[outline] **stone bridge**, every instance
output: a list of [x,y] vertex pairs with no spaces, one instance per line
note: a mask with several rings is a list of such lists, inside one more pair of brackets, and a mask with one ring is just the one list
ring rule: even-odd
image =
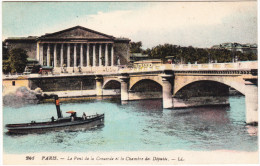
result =
[[124,101],[146,99],[163,98],[163,108],[174,108],[191,107],[211,105],[229,105],[228,99],[230,88],[235,89],[245,96],[246,104],[246,122],[249,123],[258,122],[257,113],[258,106],[257,81],[258,78],[257,73],[257,62],[242,62],[238,63],[232,63],[200,64],[172,65],[173,64],[147,66],[145,67],[139,66],[130,69],[128,68],[123,69],[116,73],[110,73],[96,74],[96,92],[98,96],[103,96],[102,91],[106,89],[120,89],[121,93],[121,100]]
[[131,68],[113,67],[92,68],[90,73],[64,73],[56,75],[41,75],[17,76],[17,78],[10,76],[4,76],[3,86],[12,88],[17,85],[24,85],[28,84],[28,88],[33,89],[40,87],[44,92],[67,93],[77,94],[79,92],[84,96],[101,96],[111,95],[106,92],[116,92],[113,95],[121,95],[121,101],[148,99],[155,99],[162,98],[164,108],[174,108],[191,107],[211,105],[229,105],[229,93],[230,89],[235,89],[245,96],[246,104],[246,122],[251,123],[258,122],[257,110],[258,108],[258,88],[257,82],[258,78],[257,74],[258,66],[256,60],[251,62],[225,63],[203,64],[184,64],[180,65],[170,64],[140,64],[136,65]]

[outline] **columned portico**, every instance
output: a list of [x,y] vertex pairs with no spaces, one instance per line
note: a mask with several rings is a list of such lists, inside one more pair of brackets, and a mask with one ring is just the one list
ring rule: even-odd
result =
[[39,62],[42,66],[43,64],[43,49],[44,51],[43,45],[41,42],[39,45],[40,49],[39,47]]
[[83,67],[83,43],[81,43],[80,48],[80,66]]
[[127,64],[128,60],[129,60],[127,51],[129,50],[129,44],[130,40],[125,38],[117,38],[79,26],[49,34],[44,35],[37,38],[36,47],[36,52],[35,59],[39,60],[39,63],[43,66],[48,66],[53,67],[53,73],[88,73],[106,71],[114,71],[119,70],[115,67],[119,64],[115,61],[121,60],[122,65]]
[[47,66],[50,66],[50,44],[48,44],[47,49]]
[[[74,68],[79,66],[82,67],[100,67],[104,65],[105,66],[113,66],[115,65],[114,58],[114,49],[113,44],[105,43],[83,43],[53,42],[49,42],[47,43],[39,43],[38,49],[39,61],[41,65],[53,66],[55,68],[60,67],[64,67],[64,57],[66,60],[66,67],[74,67]],[[73,47],[73,63],[71,63],[71,44]],[[105,54],[105,62],[103,65],[102,58],[102,54],[104,54]],[[46,60],[44,57],[44,51],[46,54]],[[81,55],[80,56],[78,60],[77,55]],[[90,51],[91,46],[92,47],[92,51]],[[84,56],[84,51],[85,53],[85,59]],[[59,52],[58,48],[60,48]],[[104,52],[102,53],[102,49]],[[86,61],[86,63],[83,62]],[[46,47],[43,46],[45,45]],[[77,51],[79,50],[80,52]],[[92,58],[92,63],[91,61]]]
[[92,66],[95,67],[96,65],[96,48],[94,43],[93,46],[93,62]]
[[41,43],[37,42],[37,50],[36,61],[37,59],[40,63],[40,44]]
[[73,67],[77,67],[77,59],[76,54],[77,56],[76,52],[76,48],[77,44],[74,44],[74,63]]
[[70,44],[68,42],[67,47],[67,67],[70,67]]
[[120,60],[121,64],[124,65],[129,62],[129,44],[130,40],[126,38],[118,38],[83,27],[79,26],[75,26],[67,29],[52,33],[47,33],[44,35],[36,37],[29,37],[25,39],[30,41],[26,43],[24,37],[22,39],[6,39],[7,44],[15,45],[15,47],[27,47],[29,57],[39,61],[39,63],[43,68],[48,66],[53,68],[53,74],[64,73],[73,73],[73,68],[75,73],[79,72],[84,73],[100,71],[116,71],[118,63],[116,61]]
[[57,44],[55,42],[54,49],[54,67],[57,67]]
[[90,65],[90,61],[89,48],[90,46],[88,42],[87,47],[87,52],[86,50],[87,54],[86,52],[87,56],[86,54],[87,58],[87,67],[91,66]]
[[105,66],[108,66],[108,44],[106,42],[105,49]]
[[114,49],[112,44],[111,49],[111,66],[114,66]]
[[99,66],[102,66],[102,56],[101,58],[102,50],[102,46],[103,45],[99,44]]
[[64,49],[63,51],[63,44],[61,44],[60,57],[60,61],[61,59],[60,63],[60,67],[63,67],[64,62],[63,53]]

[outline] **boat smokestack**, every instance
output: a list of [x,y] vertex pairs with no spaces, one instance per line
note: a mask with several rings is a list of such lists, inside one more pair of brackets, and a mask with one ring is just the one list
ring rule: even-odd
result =
[[44,94],[43,98],[48,99],[53,99],[54,97],[54,104],[55,102],[57,112],[58,118],[62,118],[63,117],[60,109],[59,99],[58,95],[54,94],[49,94],[51,95]]
[[60,108],[59,100],[58,95],[54,95],[55,103],[57,112],[58,118],[62,118],[62,116]]

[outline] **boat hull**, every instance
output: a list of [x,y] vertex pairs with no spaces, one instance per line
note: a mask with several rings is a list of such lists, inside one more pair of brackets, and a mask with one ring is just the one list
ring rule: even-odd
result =
[[48,125],[40,125],[36,123],[35,124],[31,124],[31,126],[21,127],[7,127],[8,129],[8,133],[11,134],[21,134],[40,133],[44,133],[52,131],[83,131],[98,127],[104,125],[104,115],[101,115],[94,118],[89,119],[85,120],[80,120],[68,122],[56,123],[48,123]]

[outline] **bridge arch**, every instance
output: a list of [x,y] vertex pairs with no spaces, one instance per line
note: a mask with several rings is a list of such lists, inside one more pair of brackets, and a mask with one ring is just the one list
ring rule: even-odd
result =
[[150,79],[143,79],[139,80],[133,84],[131,85],[133,86],[129,87],[129,90],[136,91],[158,91],[156,92],[160,91],[161,93],[162,89],[162,85],[157,81]]
[[183,98],[188,99],[192,97],[199,97],[212,96],[210,97],[219,96],[229,96],[229,86],[219,82],[206,80],[202,80],[204,81],[195,81],[183,87],[178,91],[175,93],[174,97],[177,98]]
[[244,95],[246,94],[246,89],[244,81],[240,79],[229,78],[215,77],[198,77],[188,78],[188,77],[184,80],[186,81],[175,79],[174,90],[174,95],[179,91],[185,87],[192,84],[193,83],[201,81],[210,81],[220,83],[235,89]]
[[121,87],[121,83],[119,79],[108,79],[110,80],[106,80],[103,84],[102,90],[103,89],[120,89]]

